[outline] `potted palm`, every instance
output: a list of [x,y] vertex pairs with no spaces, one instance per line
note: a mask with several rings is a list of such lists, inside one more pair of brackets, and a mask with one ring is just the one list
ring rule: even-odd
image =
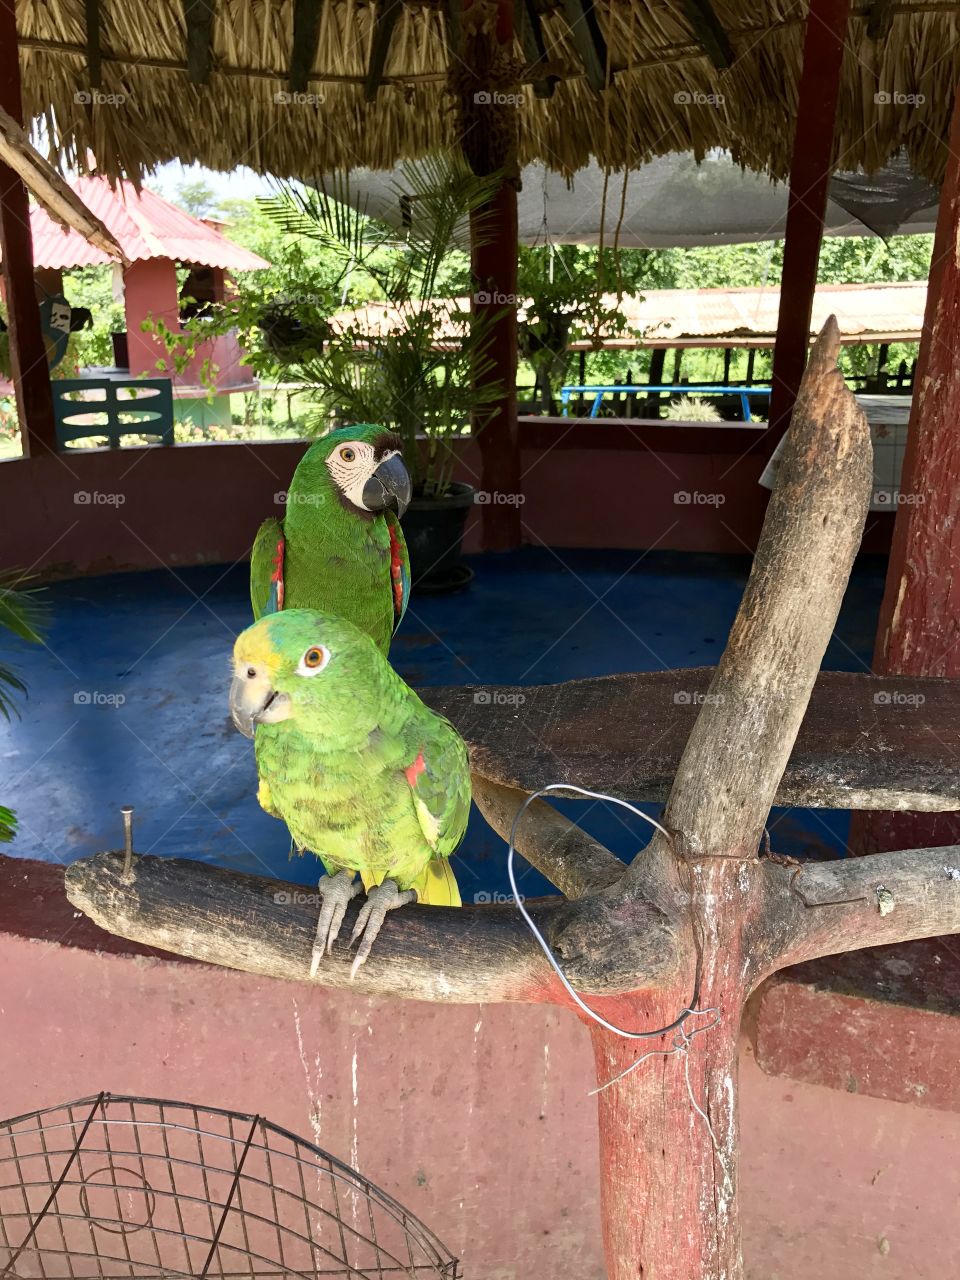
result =
[[404,164],[395,185],[396,207],[404,212],[401,228],[369,213],[365,204],[355,199],[345,175],[308,189],[286,184],[266,203],[272,216],[290,233],[314,237],[342,261],[343,301],[367,305],[329,317],[322,349],[299,363],[300,375],[315,387],[319,410],[312,427],[318,434],[341,422],[372,421],[391,427],[401,438],[415,496],[403,520],[414,582],[422,589],[456,588],[471,576],[459,560],[463,531],[474,494],[472,487],[454,479],[458,440],[470,430],[471,417],[498,398],[496,384],[477,389],[491,366],[484,353],[494,315],[479,321],[453,295],[469,291],[469,227],[473,215],[474,235],[484,234],[483,220],[477,216],[499,186],[499,175],[476,177],[458,154],[442,153]]

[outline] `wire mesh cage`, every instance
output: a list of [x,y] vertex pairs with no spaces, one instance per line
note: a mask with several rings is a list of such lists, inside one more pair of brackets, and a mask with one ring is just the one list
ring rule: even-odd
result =
[[102,1094],[0,1122],[0,1277],[112,1278],[131,1277],[299,1277],[329,1280],[386,1280],[391,1277],[459,1277],[459,1265],[429,1229],[389,1196],[332,1155],[259,1117],[172,1101]]

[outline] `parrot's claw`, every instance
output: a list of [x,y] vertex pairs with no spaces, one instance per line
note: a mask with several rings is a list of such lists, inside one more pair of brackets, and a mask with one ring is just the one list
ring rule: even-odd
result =
[[362,883],[354,880],[354,872],[343,870],[332,876],[326,876],[320,881],[319,890],[322,902],[311,959],[310,978],[314,978],[323,956],[330,953],[339,933],[347,905],[351,899],[362,891]]
[[351,980],[355,978],[358,971],[367,958],[388,912],[418,899],[417,891],[413,889],[401,892],[396,882],[387,878],[378,886],[370,890],[357,918],[349,945],[353,945],[362,936],[362,940],[351,967]]

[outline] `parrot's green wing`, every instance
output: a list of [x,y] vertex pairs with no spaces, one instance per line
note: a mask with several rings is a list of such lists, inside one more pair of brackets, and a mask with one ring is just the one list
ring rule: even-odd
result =
[[436,730],[404,771],[412,792],[419,824],[431,848],[441,857],[449,857],[461,843],[466,830],[471,800],[470,766],[466,746],[451,725],[446,720],[440,720]]
[[283,606],[283,576],[284,534],[281,522],[275,518],[268,518],[261,526],[256,536],[251,553],[250,568],[250,596],[253,613],[256,621],[266,614],[279,611]]

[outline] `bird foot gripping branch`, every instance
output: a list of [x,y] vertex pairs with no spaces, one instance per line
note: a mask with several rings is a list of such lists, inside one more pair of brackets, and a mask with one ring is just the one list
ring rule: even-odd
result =
[[[363,885],[355,880],[353,871],[344,870],[320,880],[319,891],[323,900],[311,957],[310,976],[314,980],[324,955],[330,954],[339,935],[346,909],[350,901],[362,891]],[[416,889],[401,891],[395,880],[387,879],[380,884],[371,888],[355,922],[347,947],[352,947],[359,941],[359,946],[351,966],[351,980],[365,962],[379,933],[388,912],[419,899]]]

